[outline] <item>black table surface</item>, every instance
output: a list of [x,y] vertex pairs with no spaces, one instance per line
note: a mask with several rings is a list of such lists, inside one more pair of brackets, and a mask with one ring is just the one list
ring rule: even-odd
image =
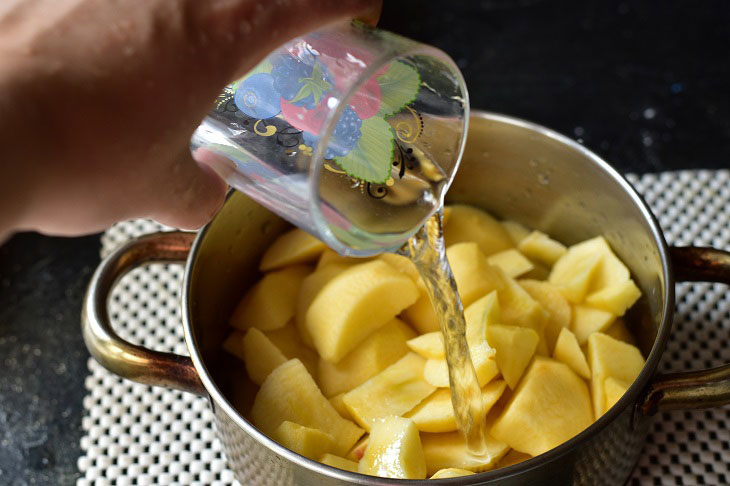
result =
[[[730,6],[724,1],[681,2],[668,0],[655,2],[501,0],[430,2],[419,0],[385,0],[381,27],[441,48],[457,60],[469,87],[472,107],[513,115],[551,127],[586,144],[622,172],[649,172],[695,168],[730,167],[730,57]],[[99,235],[70,239],[19,233],[0,248],[0,485],[47,484],[73,484],[80,475],[77,468],[88,356],[79,331],[81,299],[90,276],[99,261]]]

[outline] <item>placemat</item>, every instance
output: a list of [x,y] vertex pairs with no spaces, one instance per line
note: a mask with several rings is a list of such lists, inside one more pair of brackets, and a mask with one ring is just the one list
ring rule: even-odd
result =
[[[137,384],[118,378],[90,358],[84,405],[87,412],[82,424],[85,434],[80,443],[84,453],[77,463],[83,475],[77,485],[239,485],[226,465],[222,446],[215,436],[213,418],[206,399],[180,392]],[[645,485],[726,485],[730,479],[730,407],[712,410],[668,413],[658,416],[631,483]],[[680,245],[709,245],[730,250],[730,170],[717,171],[687,171],[627,177],[645,198],[659,219],[669,243]],[[132,271],[120,281],[110,299],[110,312],[120,336],[159,350],[187,354],[180,318],[179,301],[183,271],[182,266],[156,264]],[[730,331],[730,293],[726,287],[718,284],[679,284],[677,288],[677,310],[673,333],[660,368],[669,372],[716,366],[730,362],[730,348],[727,344]],[[135,220],[116,224],[102,238],[102,256],[129,239],[142,234],[168,229],[148,220]]]

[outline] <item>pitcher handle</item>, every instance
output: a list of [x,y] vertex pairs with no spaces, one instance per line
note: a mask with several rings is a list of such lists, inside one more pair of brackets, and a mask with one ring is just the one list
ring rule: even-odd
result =
[[[730,404],[730,363],[719,367],[702,370],[658,375],[651,384],[641,407],[642,412],[647,415],[662,411],[698,409],[715,407]],[[677,281],[730,283],[730,252],[708,247],[670,247],[670,255]]]
[[185,262],[196,234],[186,232],[160,232],[139,237],[129,242],[102,260],[92,277],[84,299],[81,319],[83,338],[90,353],[100,364],[113,373],[127,379],[150,385],[161,386],[190,392],[200,395],[205,395],[206,391],[190,358],[175,354],[151,350],[139,345],[132,344],[118,336],[112,327],[107,306],[110,294],[117,281],[128,271],[141,265],[158,262]]

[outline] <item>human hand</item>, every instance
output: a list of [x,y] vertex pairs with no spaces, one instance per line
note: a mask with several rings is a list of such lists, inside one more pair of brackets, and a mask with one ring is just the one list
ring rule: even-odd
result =
[[271,51],[288,40],[332,22],[354,17],[377,21],[381,0],[91,0],[7,0],[0,8],[0,145],[3,149],[0,168],[0,234],[21,230],[35,230],[50,234],[76,235],[100,230],[119,220],[134,217],[151,217],[163,223],[183,228],[196,228],[208,221],[222,204],[227,186],[206,164],[194,161],[189,151],[189,139],[224,85],[251,69]]

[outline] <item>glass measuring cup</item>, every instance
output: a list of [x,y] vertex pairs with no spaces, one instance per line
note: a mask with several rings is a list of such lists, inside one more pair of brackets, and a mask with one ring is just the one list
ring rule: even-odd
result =
[[232,186],[299,227],[315,235],[343,255],[367,256],[399,248],[438,208],[458,166],[464,146],[469,112],[468,94],[461,74],[452,60],[442,51],[387,32],[352,23],[335,25],[295,39],[276,50],[246,76],[225,88],[212,111],[192,136],[191,150],[212,152],[214,156],[205,159]]

